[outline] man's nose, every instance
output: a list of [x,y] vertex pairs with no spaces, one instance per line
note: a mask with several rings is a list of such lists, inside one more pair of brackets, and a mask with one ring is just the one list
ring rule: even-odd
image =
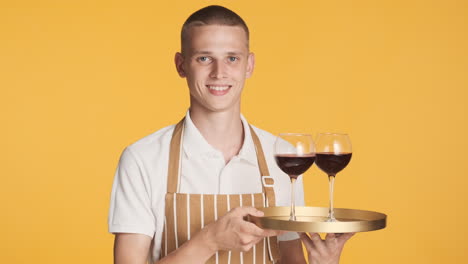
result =
[[222,78],[226,77],[226,71],[227,65],[226,65],[222,62],[218,61],[214,61],[212,64],[212,68],[211,72],[210,77],[219,79]]

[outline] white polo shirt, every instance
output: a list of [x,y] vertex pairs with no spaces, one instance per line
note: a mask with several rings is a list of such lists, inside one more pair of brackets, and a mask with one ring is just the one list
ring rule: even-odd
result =
[[[122,153],[113,183],[108,224],[110,233],[137,233],[147,235],[154,239],[154,256],[159,255],[163,230],[165,206],[165,195],[167,191],[167,182],[169,147],[175,125],[164,128],[142,139],[127,147]],[[262,192],[262,186],[255,148],[248,123],[241,114],[245,138],[242,147],[238,155],[234,157],[226,165],[222,152],[215,149],[207,142],[191,120],[189,112],[187,112],[183,137],[183,149],[181,157],[181,172],[178,192],[182,193],[205,194],[233,194],[256,193]],[[270,174],[274,179],[274,187],[277,206],[290,206],[291,189],[289,177],[278,168],[274,159],[274,145],[276,137],[266,131],[253,127],[261,142],[265,155]],[[296,204],[300,206],[304,204],[302,176],[296,182]],[[288,233],[279,237],[279,240],[289,240],[298,238],[297,233]]]

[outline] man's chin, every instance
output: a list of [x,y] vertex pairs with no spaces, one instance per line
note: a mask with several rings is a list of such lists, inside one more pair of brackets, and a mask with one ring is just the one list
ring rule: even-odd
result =
[[191,111],[199,111],[207,113],[222,113],[234,111],[239,111],[240,107],[239,106],[231,105],[206,105],[200,108],[198,107],[191,107]]

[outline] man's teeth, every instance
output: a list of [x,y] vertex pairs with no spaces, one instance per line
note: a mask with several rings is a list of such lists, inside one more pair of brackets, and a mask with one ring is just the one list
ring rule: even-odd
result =
[[214,90],[219,91],[223,91],[228,89],[230,87],[228,86],[208,86],[208,88]]

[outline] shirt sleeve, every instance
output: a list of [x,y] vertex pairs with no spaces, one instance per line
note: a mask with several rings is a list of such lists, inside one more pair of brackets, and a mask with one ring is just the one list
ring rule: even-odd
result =
[[[303,206],[305,205],[304,198],[303,183],[303,179],[302,181],[303,175],[296,180],[295,185],[295,202],[296,206]],[[288,232],[286,233],[278,236],[278,241],[289,241],[293,240],[298,239],[300,238],[297,232]]]
[[110,207],[108,221],[108,229],[110,233],[137,233],[146,235],[153,238],[155,231],[155,224],[156,220],[151,208],[151,188],[149,180],[147,176],[132,152],[130,148],[126,148],[122,154],[115,175],[111,195]]

